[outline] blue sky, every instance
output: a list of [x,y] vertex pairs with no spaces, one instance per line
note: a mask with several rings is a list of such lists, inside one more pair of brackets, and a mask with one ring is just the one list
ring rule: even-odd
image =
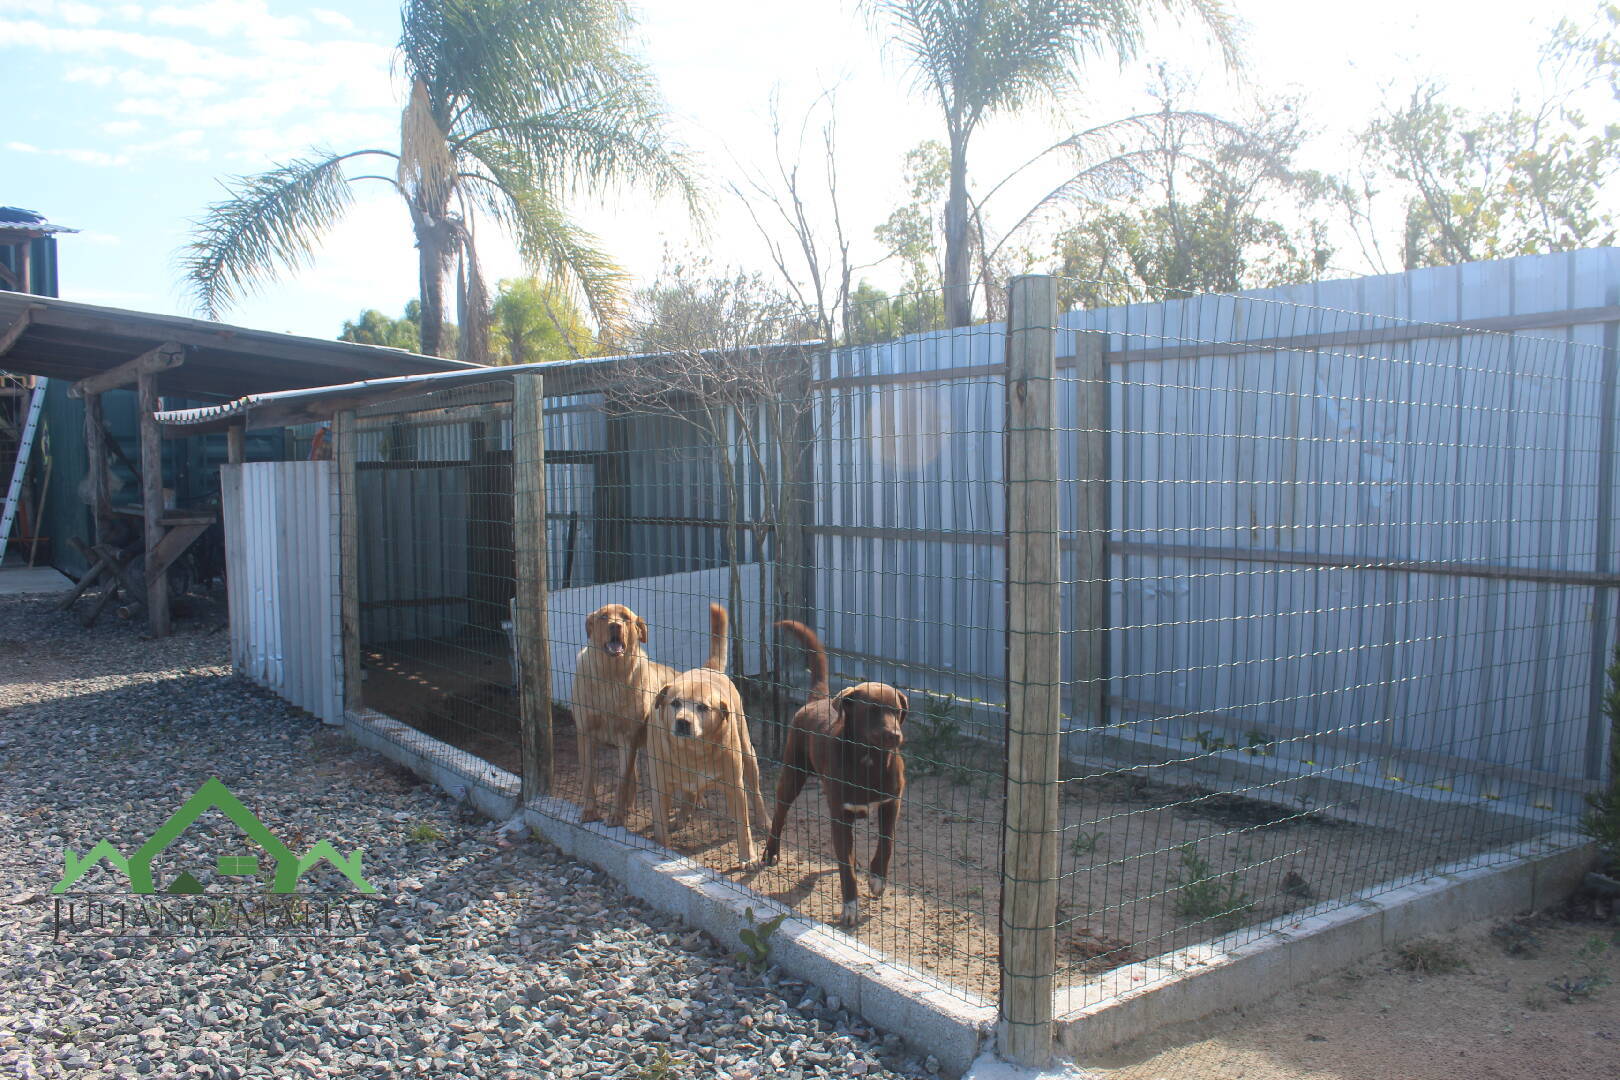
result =
[[[0,88],[8,105],[0,146],[0,203],[25,206],[84,232],[61,240],[62,295],[93,303],[190,314],[173,262],[191,221],[219,192],[219,176],[258,170],[312,146],[396,146],[400,88],[389,73],[399,11],[396,0],[164,0],[160,2],[0,0]],[[908,147],[939,132],[931,111],[907,97],[904,73],[884,55],[852,3],[842,0],[651,0],[641,5],[643,49],[659,74],[678,129],[716,184],[769,161],[768,104],[774,92],[793,117],[825,87],[838,86],[844,208],[860,262],[878,256],[869,230],[901,199],[900,159]],[[1157,36],[1151,57],[1201,74],[1201,106],[1233,108],[1246,96],[1300,92],[1321,135],[1312,145],[1313,165],[1338,170],[1349,162],[1347,134],[1370,114],[1385,91],[1426,75],[1444,79],[1463,104],[1500,105],[1516,86],[1533,86],[1535,47],[1562,14],[1585,20],[1594,4],[1562,0],[1537,5],[1385,0],[1349,5],[1302,4],[1294,0],[1235,0],[1248,28],[1249,76],[1241,87],[1224,77],[1201,42],[1170,27]],[[402,206],[379,184],[322,250],[314,266],[274,285],[228,314],[232,323],[324,336],[367,305],[397,312],[415,291],[414,255]],[[674,209],[631,199],[609,206],[580,206],[580,214],[631,271],[642,278],[655,274],[667,249],[705,251],[718,263],[763,266],[763,250],[742,210],[718,195],[714,227],[706,238],[694,237]],[[976,161],[986,181],[999,162],[1019,161],[1084,120],[1122,114],[1140,102],[1146,67],[1095,69],[1087,93],[1061,115],[1039,114],[995,125],[975,146]],[[492,242],[484,258],[494,277],[522,269],[510,247]]]

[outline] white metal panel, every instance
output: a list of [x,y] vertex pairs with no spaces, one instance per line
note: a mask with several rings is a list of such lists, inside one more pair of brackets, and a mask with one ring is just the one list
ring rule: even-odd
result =
[[253,463],[222,467],[233,666],[242,674],[329,723],[341,723],[342,685],[334,465],[325,461]]

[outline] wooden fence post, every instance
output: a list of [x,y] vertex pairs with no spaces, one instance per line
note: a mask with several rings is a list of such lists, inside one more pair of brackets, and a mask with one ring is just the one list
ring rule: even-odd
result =
[[1056,285],[1051,277],[1021,275],[1010,282],[1007,345],[1005,460],[1007,559],[1007,642],[1008,722],[1000,940],[1001,973],[1000,1040],[1003,1057],[1025,1067],[1046,1067],[1052,1055],[1059,814],[1058,766],[1061,737],[1061,612],[1055,392]]
[[354,410],[347,410],[335,414],[332,432],[338,491],[339,542],[340,630],[341,635],[343,702],[345,713],[364,708],[361,655],[361,627],[358,574],[359,500],[357,482],[358,432]]
[[171,632],[170,608],[167,571],[155,569],[159,545],[164,533],[162,521],[165,512],[163,486],[162,453],[162,435],[154,416],[160,407],[155,374],[143,371],[137,379],[138,407],[138,427],[140,447],[143,513],[144,563],[149,630],[153,637],[165,637]]
[[513,478],[513,537],[515,561],[517,654],[519,667],[522,774],[521,800],[524,804],[551,791],[553,762],[549,620],[548,615],[548,538],[547,534],[543,376],[535,372],[517,372],[512,375],[515,383],[512,416]]

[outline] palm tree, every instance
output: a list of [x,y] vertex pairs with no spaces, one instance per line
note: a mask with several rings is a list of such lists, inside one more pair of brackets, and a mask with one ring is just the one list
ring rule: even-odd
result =
[[[322,150],[226,185],[229,197],[210,206],[181,259],[201,312],[213,318],[280,270],[309,264],[320,236],[332,228],[352,204],[354,185],[370,180],[393,186],[406,202],[418,248],[422,351],[439,353],[445,316],[444,279],[455,269],[460,355],[481,362],[487,357],[488,301],[476,255],[474,217],[489,219],[512,236],[531,270],[582,295],[599,325],[617,325],[627,277],[602,251],[596,238],[572,223],[563,203],[572,196],[638,187],[682,200],[694,215],[700,213],[700,194],[688,159],[671,137],[651,73],[626,50],[632,20],[622,0],[404,0],[398,63],[409,85],[398,151],[374,148],[338,153]],[[391,175],[360,171],[352,163],[380,158],[392,161]]]
[[966,181],[968,145],[982,122],[995,114],[1014,114],[1038,102],[1055,102],[1078,84],[1079,65],[1087,57],[1112,55],[1123,61],[1135,56],[1144,38],[1144,12],[1150,5],[1172,15],[1190,14],[1206,24],[1229,65],[1237,63],[1236,28],[1221,0],[1100,0],[863,0],[874,21],[891,29],[893,42],[906,56],[918,89],[941,106],[946,122],[950,177],[944,218],[945,245],[944,274],[946,321],[952,327],[967,325],[972,319],[972,216]]

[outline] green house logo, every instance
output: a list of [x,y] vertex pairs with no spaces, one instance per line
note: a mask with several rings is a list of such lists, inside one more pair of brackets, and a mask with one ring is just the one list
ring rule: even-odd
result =
[[[302,874],[323,861],[335,868],[361,893],[372,894],[378,891],[361,876],[361,853],[358,849],[345,856],[323,839],[302,856],[292,851],[258,820],[217,778],[209,778],[133,855],[126,858],[105,839],[82,856],[64,849],[64,872],[52,892],[59,895],[71,889],[85,874],[103,860],[127,875],[133,894],[156,894],[151,862],[203,814],[218,809],[266,852],[276,867],[270,893],[291,894]],[[219,856],[215,872],[230,876],[254,876],[261,870],[257,856]],[[202,894],[204,885],[190,872],[183,872],[163,891],[178,894]]]

